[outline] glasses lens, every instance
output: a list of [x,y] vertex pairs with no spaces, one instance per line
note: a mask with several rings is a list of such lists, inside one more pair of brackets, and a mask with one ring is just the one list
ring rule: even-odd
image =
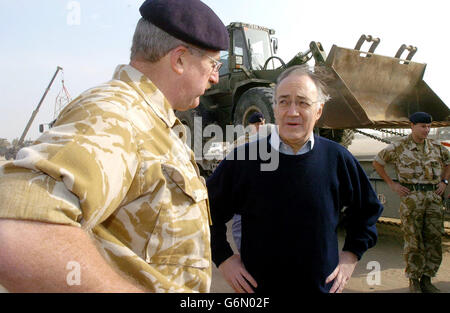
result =
[[218,72],[222,64],[222,63],[211,57],[207,55],[207,56],[213,63],[213,71]]
[[188,46],[188,49],[197,51],[198,52],[203,56],[204,55],[206,55],[213,63],[213,71],[218,72],[220,69],[222,65],[222,63],[211,57],[207,55],[206,54],[206,52],[194,47],[190,46]]
[[222,65],[222,63],[217,61],[216,60],[217,64],[216,62],[214,70],[217,72],[219,71]]

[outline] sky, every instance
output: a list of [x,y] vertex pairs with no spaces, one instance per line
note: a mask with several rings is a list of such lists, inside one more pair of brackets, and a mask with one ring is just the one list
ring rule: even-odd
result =
[[[76,1],[58,0],[0,0],[0,138],[12,139],[20,137],[29,119],[36,108],[58,66],[63,68],[52,85],[25,139],[37,139],[39,135],[39,125],[53,121],[57,96],[62,90],[62,80],[72,98],[89,88],[110,79],[116,66],[128,63],[132,36],[140,15],[138,10],[143,1],[121,0],[80,0]],[[450,106],[450,91],[447,80],[449,69],[446,52],[450,50],[450,41],[446,39],[444,30],[449,29],[448,14],[444,0],[429,0],[425,2],[416,0],[381,0],[375,1],[339,0],[304,1],[299,0],[204,0],[226,24],[237,21],[260,25],[275,29],[279,44],[278,56],[287,62],[296,54],[307,50],[311,41],[321,42],[326,52],[335,44],[341,47],[353,48],[362,34],[378,37],[382,40],[375,53],[393,57],[402,44],[417,46],[418,50],[412,61],[428,64],[423,79],[446,104]]]

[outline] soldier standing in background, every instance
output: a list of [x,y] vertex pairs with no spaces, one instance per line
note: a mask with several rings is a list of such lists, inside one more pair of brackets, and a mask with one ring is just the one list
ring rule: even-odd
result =
[[[142,291],[165,292],[208,292],[211,284],[211,258],[209,224],[210,219],[205,182],[199,175],[193,153],[185,142],[184,126],[174,115],[174,110],[184,111],[198,106],[200,96],[213,84],[218,82],[219,51],[228,49],[229,36],[225,26],[213,11],[199,0],[146,0],[140,8],[141,18],[136,26],[129,65],[119,65],[111,81],[86,91],[67,106],[60,115],[53,128],[39,138],[35,145],[20,150],[16,160],[0,168],[0,284],[12,292],[135,292]],[[79,264],[81,280],[76,284],[69,284],[66,279],[69,264]]]
[[[444,214],[442,198],[446,189],[450,175],[450,156],[448,150],[438,142],[427,138],[433,118],[425,112],[416,112],[410,116],[411,128],[412,132],[409,136],[388,146],[378,153],[373,163],[374,168],[395,193],[401,196],[400,215],[404,237],[404,255],[406,263],[405,273],[409,280],[409,287],[411,292],[422,292],[431,293],[440,291],[431,284],[431,278],[436,275],[442,260],[442,236],[444,229]],[[384,168],[386,163],[394,163],[399,183],[393,181],[387,174]]]
[[231,149],[240,145],[246,144],[247,143],[251,140],[256,140],[257,138],[257,134],[259,130],[260,126],[265,125],[265,120],[263,114],[259,112],[255,112],[250,116],[249,121],[248,119],[249,124],[246,129],[244,135],[241,136],[235,140],[230,148]]
[[263,114],[259,112],[256,112],[252,114],[249,119],[249,124],[255,127],[255,132],[258,132],[260,127],[260,126],[265,124],[265,119]]

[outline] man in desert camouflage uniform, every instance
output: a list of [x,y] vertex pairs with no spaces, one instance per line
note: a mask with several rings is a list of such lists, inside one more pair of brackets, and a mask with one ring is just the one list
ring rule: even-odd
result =
[[[440,292],[437,288],[431,284],[431,277],[435,276],[442,260],[442,252],[441,239],[443,232],[443,219],[444,215],[442,197],[448,184],[448,179],[450,175],[450,156],[448,150],[438,142],[427,138],[429,133],[432,120],[431,116],[424,112],[416,112],[410,116],[412,132],[409,136],[388,146],[377,155],[373,163],[374,168],[390,187],[394,191],[401,196],[400,213],[404,238],[404,255],[406,263],[405,272],[410,281],[410,292]],[[394,182],[387,174],[384,169],[385,163],[393,163],[398,176],[398,183]]]
[[[84,92],[63,110],[53,128],[39,138],[35,145],[21,150],[16,160],[5,165],[0,171],[0,283],[11,291],[30,291],[121,292],[125,291],[182,292],[209,292],[211,279],[210,220],[209,207],[204,179],[199,174],[192,151],[185,143],[186,136],[184,127],[174,114],[174,110],[187,110],[199,105],[199,98],[210,85],[218,82],[219,50],[226,50],[228,46],[228,34],[224,25],[211,9],[198,0],[147,0],[140,8],[142,17],[137,26],[133,41],[130,65],[119,65],[111,81]],[[69,284],[66,278],[73,264],[80,264],[80,284]]]

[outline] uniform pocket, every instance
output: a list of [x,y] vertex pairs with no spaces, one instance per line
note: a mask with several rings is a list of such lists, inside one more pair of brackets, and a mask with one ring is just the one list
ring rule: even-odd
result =
[[199,202],[207,199],[207,193],[205,183],[201,179],[201,178],[196,175],[189,178],[182,172],[174,166],[170,164],[162,164],[162,169],[164,176],[170,180],[178,186],[178,188],[182,190],[184,194],[190,198],[195,202]]
[[403,180],[408,181],[419,178],[423,173],[422,174],[422,169],[419,162],[417,160],[410,158],[406,158],[401,159],[397,166],[397,169],[399,177],[403,178]]
[[175,167],[170,164],[162,164],[162,173],[166,180],[165,200],[161,207],[153,232],[147,244],[146,251],[146,260],[148,263],[186,266],[200,268],[206,268],[210,266],[209,215],[209,209],[207,205],[207,192],[204,185],[198,176],[189,177]]
[[425,161],[425,166],[429,172],[430,180],[441,180],[442,172],[443,167],[442,166],[441,162],[439,160],[431,159],[426,162]]
[[430,205],[432,208],[433,213],[430,218],[433,220],[433,224],[438,228],[441,234],[441,235],[445,235],[444,223],[445,217],[445,210],[443,198],[442,196],[438,195],[433,192],[431,195],[431,203]]

